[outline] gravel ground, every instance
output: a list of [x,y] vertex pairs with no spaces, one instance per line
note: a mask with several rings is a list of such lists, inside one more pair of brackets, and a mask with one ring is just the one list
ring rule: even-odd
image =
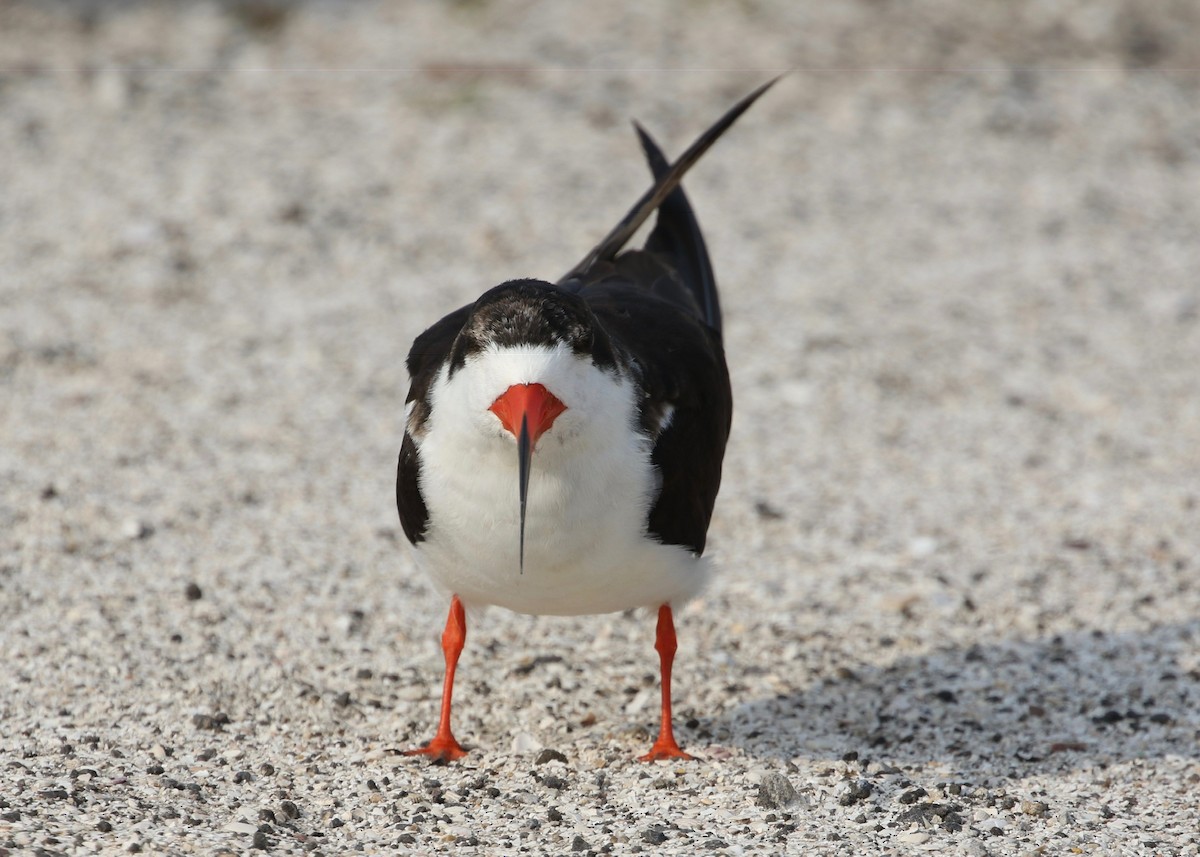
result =
[[[1200,854],[1200,442],[1200,13],[1192,2],[949,3],[504,3],[0,3],[0,854],[321,852],[711,854]],[[475,749],[463,764],[435,767],[397,752],[431,737],[440,689],[443,602],[415,572],[392,506],[408,343],[426,324],[504,278],[559,275],[596,241],[648,182],[628,120],[637,116],[675,153],[740,94],[782,68],[796,68],[711,153],[687,182],[722,283],[737,414],[710,546],[721,567],[708,592],[680,613],[676,689],[679,740],[703,762],[639,765],[656,724],[657,664],[650,616],[530,618],[495,610],[472,619],[456,697],[458,737]]]

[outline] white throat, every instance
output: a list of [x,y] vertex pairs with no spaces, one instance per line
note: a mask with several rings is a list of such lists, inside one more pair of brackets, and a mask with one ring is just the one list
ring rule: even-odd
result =
[[[496,604],[519,612],[559,614],[600,613],[680,601],[697,592],[705,578],[690,551],[656,542],[646,532],[648,512],[658,491],[658,475],[650,461],[651,443],[637,428],[636,386],[619,374],[601,369],[566,347],[530,346],[490,348],[472,357],[452,375],[444,368],[431,387],[430,414],[424,432],[414,438],[421,456],[421,489],[429,514],[425,540],[418,545],[418,556],[437,582],[468,604]],[[534,450],[528,495],[524,573],[518,567],[519,512],[516,441],[488,408],[510,385],[541,383],[566,406]]]

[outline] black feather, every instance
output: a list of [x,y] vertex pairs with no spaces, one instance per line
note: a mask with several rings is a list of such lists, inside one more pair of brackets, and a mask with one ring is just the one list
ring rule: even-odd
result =
[[[679,186],[666,197],[659,209],[656,225],[645,246],[646,251],[663,254],[670,258],[683,282],[691,288],[702,313],[702,318],[714,330],[720,331],[722,326],[719,296],[705,241],[683,188]],[[635,127],[655,180],[661,180],[669,170],[669,165],[661,150],[647,131],[635,121]]]
[[720,119],[699,136],[677,161],[656,182],[592,251],[563,277],[564,281],[581,275],[590,270],[599,262],[613,259],[647,218],[655,211],[679,184],[687,172],[754,102],[778,81],[777,77],[757,88],[727,111]]

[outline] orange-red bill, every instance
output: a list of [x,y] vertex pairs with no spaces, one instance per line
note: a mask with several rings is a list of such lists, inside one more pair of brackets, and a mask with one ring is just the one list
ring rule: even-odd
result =
[[523,418],[527,420],[532,445],[536,445],[537,441],[553,424],[557,417],[566,410],[566,405],[540,383],[512,385],[492,403],[489,409],[499,418],[504,428],[517,437],[520,432]]
[[541,384],[521,384],[511,386],[493,402],[489,409],[499,418],[502,424],[517,439],[518,457],[518,491],[520,507],[519,557],[520,569],[523,574],[526,509],[533,450],[538,439],[550,428],[557,417],[566,410],[566,406]]

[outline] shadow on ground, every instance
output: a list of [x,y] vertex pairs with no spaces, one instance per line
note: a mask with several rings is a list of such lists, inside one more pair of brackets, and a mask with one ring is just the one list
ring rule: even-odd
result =
[[988,645],[941,649],[820,680],[800,692],[747,702],[715,721],[714,728],[753,755],[781,758],[857,755],[901,765],[933,762],[1006,776],[1020,776],[1165,756],[1200,759],[1200,658],[1197,654],[1200,622],[1194,621],[1131,634],[1092,630],[1033,640],[1011,639]]

